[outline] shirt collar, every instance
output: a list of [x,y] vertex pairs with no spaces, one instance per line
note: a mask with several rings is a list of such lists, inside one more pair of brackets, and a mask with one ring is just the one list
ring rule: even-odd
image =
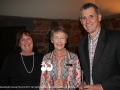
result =
[[89,36],[90,37],[88,33],[88,36],[89,44],[90,43],[94,42],[98,39],[101,29],[102,28],[100,28],[94,37],[90,40]]

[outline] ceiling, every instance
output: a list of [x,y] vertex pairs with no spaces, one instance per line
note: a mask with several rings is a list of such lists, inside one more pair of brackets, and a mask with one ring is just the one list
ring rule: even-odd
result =
[[101,12],[103,16],[104,17],[108,16],[119,15],[120,13],[120,0],[0,0],[0,15],[11,16],[29,17],[32,18],[40,18],[57,19],[69,19],[78,20],[79,18],[79,10],[81,6],[82,5],[87,2],[91,2],[97,5]]

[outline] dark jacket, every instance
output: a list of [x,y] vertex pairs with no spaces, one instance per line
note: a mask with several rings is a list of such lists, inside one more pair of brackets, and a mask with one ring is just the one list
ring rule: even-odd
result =
[[[93,63],[92,71],[93,83],[96,84],[101,84],[101,86],[102,86],[104,90],[120,90],[120,33],[119,31],[111,30],[106,30],[102,28],[99,36],[98,41],[95,52]],[[84,74],[86,79],[90,84],[90,67],[89,60],[88,43],[88,35],[85,36],[85,37],[80,40],[78,44],[79,54],[80,62],[84,71]]]

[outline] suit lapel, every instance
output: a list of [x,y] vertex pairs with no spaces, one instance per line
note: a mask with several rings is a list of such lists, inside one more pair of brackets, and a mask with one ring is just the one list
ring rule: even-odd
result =
[[85,60],[83,60],[84,64],[83,62],[84,72],[84,78],[88,81],[90,82],[90,75],[89,77],[90,69],[90,64],[89,57],[88,44],[88,35],[87,35],[84,40],[83,44],[83,48],[84,50],[83,51]]
[[93,62],[93,66],[97,63],[104,49],[105,43],[105,38],[106,40],[105,34],[105,30],[101,29],[100,36],[99,34],[98,42],[96,48]]
[[87,65],[89,69],[90,64],[89,61],[89,57],[88,44],[88,35],[87,35],[84,41],[83,47],[84,49],[84,54],[85,60],[87,64],[86,67]]

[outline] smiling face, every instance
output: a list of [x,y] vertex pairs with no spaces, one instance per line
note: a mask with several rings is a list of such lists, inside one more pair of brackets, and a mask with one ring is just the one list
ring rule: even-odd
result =
[[19,46],[21,47],[22,52],[32,52],[33,46],[33,41],[31,37],[29,35],[23,34],[21,39],[20,40]]
[[53,42],[54,47],[56,50],[60,50],[64,49],[66,42],[66,38],[67,40],[66,34],[60,31],[58,32],[56,32],[54,33],[52,38],[51,39],[52,44]]
[[96,13],[94,8],[93,7],[89,7],[91,8],[84,9],[81,14],[81,20],[80,18],[81,23],[86,31],[92,36],[94,36],[100,28],[101,14],[98,14]]

